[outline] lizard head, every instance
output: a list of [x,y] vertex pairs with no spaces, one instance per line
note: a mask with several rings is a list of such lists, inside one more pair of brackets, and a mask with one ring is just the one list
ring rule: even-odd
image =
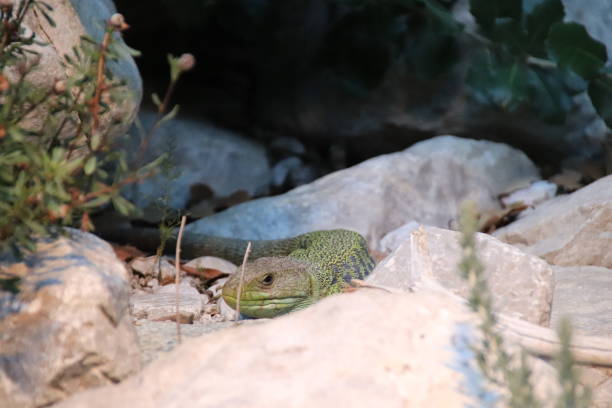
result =
[[[274,317],[294,310],[303,308],[312,303],[319,297],[319,287],[311,268],[307,263],[292,258],[282,257],[265,257],[246,264],[244,273],[242,290],[240,296],[240,312],[246,316],[256,318]],[[225,284],[222,290],[222,297],[229,306],[236,309],[236,301],[240,277],[240,268]]]

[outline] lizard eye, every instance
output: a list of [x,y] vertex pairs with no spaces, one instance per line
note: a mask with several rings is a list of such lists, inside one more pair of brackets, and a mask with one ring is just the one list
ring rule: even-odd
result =
[[266,274],[262,280],[262,282],[264,285],[268,285],[272,284],[273,280],[273,275],[271,274]]

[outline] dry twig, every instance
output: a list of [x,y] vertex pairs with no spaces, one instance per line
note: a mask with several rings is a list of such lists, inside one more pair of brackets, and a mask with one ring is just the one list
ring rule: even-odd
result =
[[176,300],[175,304],[176,318],[177,340],[178,344],[181,344],[181,339],[180,316],[179,312],[180,294],[180,257],[182,236],[186,221],[186,216],[182,216],[179,230],[177,239],[175,259],[175,269],[176,271],[175,276],[176,296],[175,300]]
[[246,249],[241,267],[239,283],[236,296],[236,310],[235,321],[237,322],[240,315],[240,301],[243,284],[244,278],[245,266],[249,256],[251,249],[251,242],[249,241]]

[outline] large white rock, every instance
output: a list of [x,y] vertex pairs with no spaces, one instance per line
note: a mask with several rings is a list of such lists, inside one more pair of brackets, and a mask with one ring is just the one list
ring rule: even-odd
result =
[[279,196],[259,199],[242,204],[189,225],[186,230],[214,235],[250,239],[272,239],[293,236],[313,230],[343,228],[356,231],[365,236],[373,247],[384,234],[410,221],[447,228],[457,216],[461,202],[468,199],[474,200],[482,210],[492,210],[500,208],[497,196],[539,178],[537,169],[524,153],[503,144],[463,139],[452,136],[441,136],[417,144],[403,151],[374,158],[347,169],[341,170]]
[[[467,390],[468,375],[472,385],[479,380],[465,359],[469,348],[463,342],[473,329],[474,318],[464,305],[445,295],[428,293],[392,294],[377,290],[363,290],[356,293],[328,297],[310,308],[277,319],[221,331],[186,341],[174,351],[152,363],[136,376],[118,385],[86,392],[60,404],[56,408],[87,407],[91,408],[124,407],[134,408],[223,407],[233,408],[244,407],[340,407],[464,407],[469,400],[462,392]],[[554,379],[554,374],[536,363],[534,381],[540,391]]]
[[46,406],[78,391],[117,382],[138,370],[140,365],[137,339],[128,310],[129,283],[124,265],[116,257],[109,244],[90,234],[71,230],[71,236],[40,242],[35,253],[26,256],[22,263],[13,263],[6,258],[0,258],[0,269],[17,272],[22,278],[21,291],[17,296],[0,290],[0,406],[13,408]]
[[555,267],[555,284],[551,320],[551,327],[556,327],[561,318],[565,316],[570,318],[574,329],[578,334],[607,337],[612,337],[612,296],[612,269],[592,266],[582,266],[578,267]]
[[612,268],[612,198],[612,176],[607,176],[571,194],[545,202],[525,217],[495,232],[494,235],[501,240],[518,247],[529,253],[542,257],[551,264],[561,266],[584,266],[591,265]]
[[[488,235],[478,233],[476,237],[478,256],[484,267],[489,287],[494,297],[494,303],[498,312],[512,315],[536,324],[548,325],[554,285],[552,268],[544,261],[532,255],[527,254]],[[370,283],[403,289],[409,289],[428,279],[433,279],[444,287],[465,298],[468,297],[468,286],[459,273],[458,266],[462,256],[462,250],[459,243],[461,233],[434,227],[421,226],[410,234],[409,238],[405,241],[391,254],[378,264],[368,279]]]

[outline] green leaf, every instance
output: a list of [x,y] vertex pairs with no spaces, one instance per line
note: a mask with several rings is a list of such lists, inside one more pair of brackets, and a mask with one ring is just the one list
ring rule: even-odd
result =
[[[531,10],[525,10],[527,14],[527,33],[529,44],[528,51],[537,56],[545,56],[545,41],[552,25],[562,21],[565,15],[564,8],[561,0],[541,0],[535,1],[531,0],[524,3],[534,3]],[[526,4],[523,7],[528,8]]]
[[129,215],[130,213],[134,208],[133,204],[128,201],[124,198],[120,196],[115,196],[111,198],[113,205],[118,212],[123,215]]
[[601,76],[591,81],[588,88],[588,94],[594,107],[599,115],[606,123],[608,127],[612,128],[612,79],[608,76]]
[[169,112],[157,121],[155,125],[160,126],[169,121],[170,121],[175,118],[179,111],[179,105],[175,105],[170,112]]
[[102,139],[102,133],[98,132],[96,132],[91,138],[91,147],[92,151],[97,151],[100,146]]
[[84,172],[86,175],[90,175],[95,171],[97,163],[97,159],[96,156],[91,156],[86,162],[84,168]]
[[575,23],[556,23],[551,28],[548,36],[547,43],[550,53],[557,63],[562,67],[568,67],[585,79],[590,79],[597,75],[598,71],[602,68],[607,60],[607,53],[605,45],[591,37],[582,25]]
[[161,101],[159,97],[156,93],[152,93],[151,95],[151,99],[154,104],[158,109],[161,104]]

